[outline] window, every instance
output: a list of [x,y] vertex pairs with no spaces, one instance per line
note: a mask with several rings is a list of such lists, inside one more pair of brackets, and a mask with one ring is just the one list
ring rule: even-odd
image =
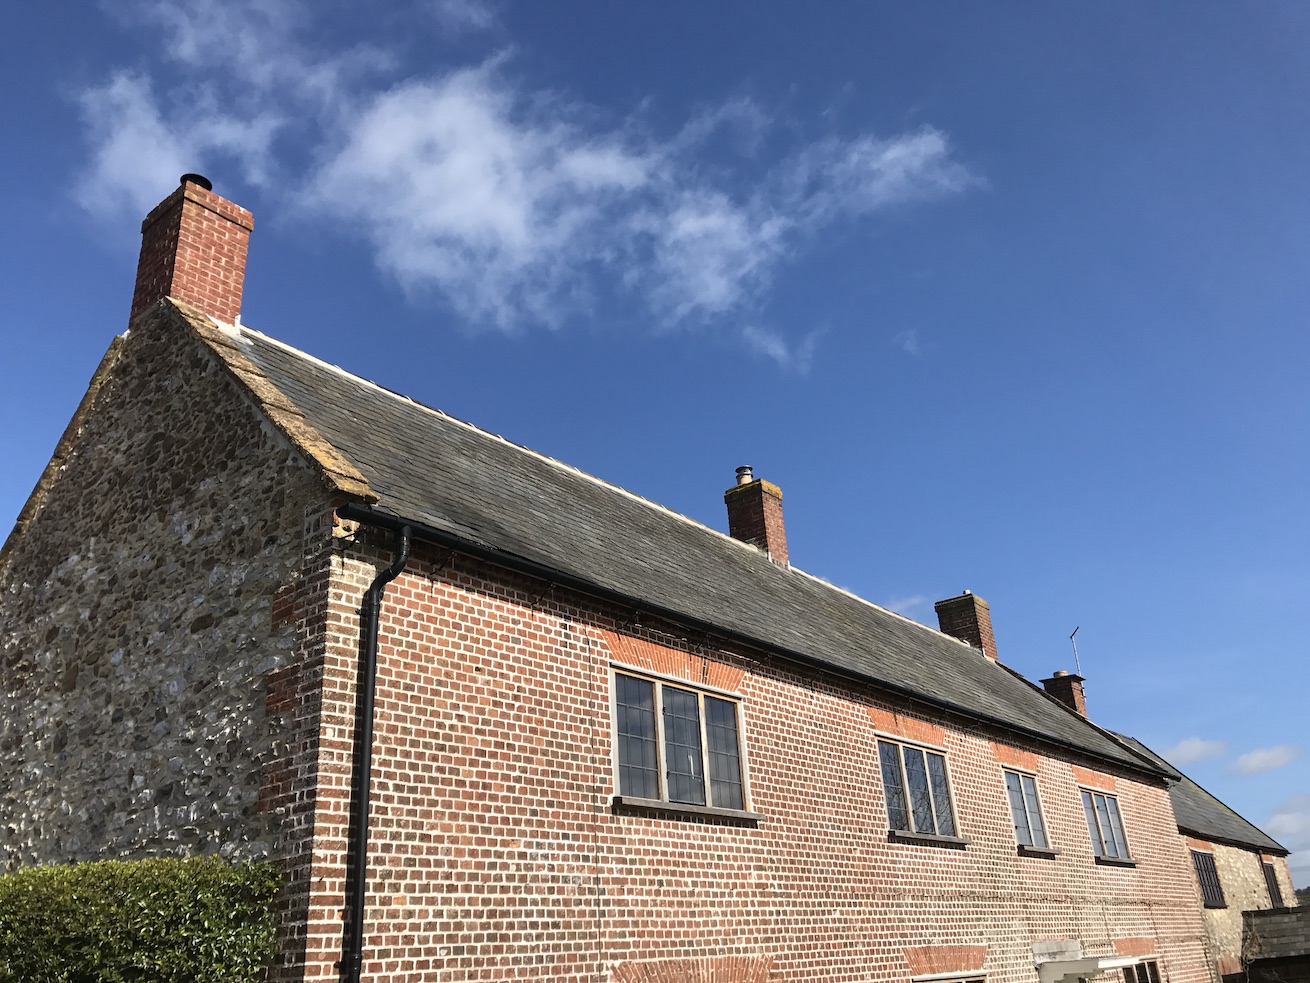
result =
[[615,739],[620,796],[735,810],[745,809],[739,738],[737,703],[684,687],[615,672]]
[[1284,906],[1282,894],[1278,882],[1274,864],[1262,860],[1262,867],[1272,906],[1277,909]]
[[1005,777],[1008,797],[1013,819],[1017,843],[1021,846],[1035,847],[1044,849],[1049,847],[1047,839],[1033,776],[1006,770]]
[[1222,908],[1227,907],[1226,902],[1216,869],[1214,858],[1212,854],[1204,851],[1193,850],[1191,852],[1199,884],[1201,889],[1204,906],[1208,908]]
[[1081,795],[1095,856],[1099,859],[1121,860],[1128,861],[1129,856],[1116,798],[1111,795],[1081,789]]
[[890,829],[949,837],[957,836],[943,754],[879,739],[878,744],[884,790]]
[[1160,983],[1160,976],[1157,961],[1143,961],[1133,966],[1123,967],[1125,983]]

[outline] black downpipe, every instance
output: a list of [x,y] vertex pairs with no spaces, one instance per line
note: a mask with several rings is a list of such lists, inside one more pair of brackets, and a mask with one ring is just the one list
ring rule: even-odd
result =
[[399,541],[396,558],[390,566],[377,575],[366,593],[361,614],[364,625],[357,685],[355,735],[352,758],[351,809],[349,829],[346,880],[347,920],[344,927],[340,977],[341,983],[358,983],[361,977],[368,852],[369,813],[378,641],[381,604],[386,586],[404,570],[411,554],[412,530],[408,524],[398,529]]

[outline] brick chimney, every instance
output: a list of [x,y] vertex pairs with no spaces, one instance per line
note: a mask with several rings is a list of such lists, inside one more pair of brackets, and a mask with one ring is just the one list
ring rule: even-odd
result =
[[728,512],[729,532],[732,537],[756,546],[764,550],[774,562],[784,566],[788,565],[788,555],[781,502],[783,493],[775,484],[753,477],[752,467],[736,468],[737,483],[727,490],[724,497]]
[[184,174],[179,187],[151,211],[142,224],[142,243],[129,324],[160,299],[171,296],[193,305],[222,322],[235,324],[240,311],[248,244],[253,225],[253,214],[212,192],[212,183],[198,174]]
[[988,602],[966,590],[961,595],[938,601],[934,605],[942,632],[964,641],[979,649],[985,657],[994,662],[999,661],[993,633]]
[[1084,677],[1061,670],[1054,672],[1052,677],[1041,681],[1045,691],[1059,701],[1072,709],[1085,718],[1087,714],[1083,687]]

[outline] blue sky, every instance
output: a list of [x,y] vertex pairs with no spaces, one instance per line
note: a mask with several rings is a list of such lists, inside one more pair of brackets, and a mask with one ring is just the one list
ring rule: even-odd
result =
[[1092,718],[1172,755],[1197,780],[1293,849],[1297,883],[1310,885],[1310,761],[1306,754],[1307,459],[1310,253],[1310,9],[1303,4],[539,4],[453,0],[375,5],[274,0],[187,4],[174,0],[52,1],[2,13],[8,141],[0,162],[9,232],[0,242],[7,351],[0,365],[6,467],[0,475],[0,527],[16,516],[112,336],[126,327],[142,215],[192,169],[256,215],[242,320],[251,326],[722,529],[722,494],[740,463],[783,487],[791,558],[801,568],[930,624],[933,601],[968,588],[990,600],[1001,659],[1034,679],[1073,665],[1069,634],[1076,628]]

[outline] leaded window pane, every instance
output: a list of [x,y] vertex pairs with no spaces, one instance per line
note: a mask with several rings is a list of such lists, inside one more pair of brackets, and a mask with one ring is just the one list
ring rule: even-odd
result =
[[663,703],[668,797],[670,801],[704,805],[705,801],[698,699],[697,694],[665,685],[663,689]]
[[735,705],[727,701],[707,696],[704,699],[706,722],[706,733],[709,756],[710,780],[712,804],[717,807],[733,809],[744,809],[744,803]]
[[1016,840],[1020,845],[1032,845],[1032,838],[1025,807],[1022,789],[1020,782],[1020,775],[1006,771],[1005,776],[1008,800],[1010,805],[1015,832]]
[[616,675],[617,726],[616,731],[620,778],[620,795],[656,799],[660,797],[658,777],[656,725],[654,706],[654,685],[649,682],[622,675]]
[[1113,838],[1115,852],[1112,856],[1125,859],[1129,857],[1121,819],[1115,798],[1111,796],[1103,796],[1110,819],[1110,831]]
[[935,827],[926,769],[923,752],[916,748],[902,747],[902,751],[904,758],[907,790],[915,832],[935,833]]
[[1089,833],[1095,855],[1102,857],[1104,850],[1094,804],[1090,793],[1082,791],[1081,796],[1089,829]]
[[1035,785],[1035,780],[1032,776],[1024,775],[1020,776],[1027,816],[1031,829],[1032,845],[1043,848],[1048,845]]
[[890,829],[907,831],[911,829],[908,817],[901,774],[899,746],[879,740],[878,744],[883,784]]
[[946,836],[953,836],[955,832],[953,818],[951,813],[949,792],[943,756],[936,754],[926,753],[936,824],[936,834]]

